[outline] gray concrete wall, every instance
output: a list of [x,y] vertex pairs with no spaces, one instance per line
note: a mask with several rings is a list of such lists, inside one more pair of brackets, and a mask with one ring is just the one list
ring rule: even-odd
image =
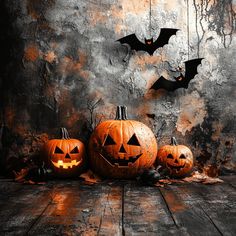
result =
[[[236,72],[235,68],[236,56],[235,18],[236,0],[219,1],[197,0],[178,0],[174,1],[152,0],[151,15],[151,23],[152,27],[150,32],[149,0],[44,0],[5,0],[10,24],[6,35],[14,35],[10,49],[11,59],[6,65],[1,87],[2,91],[2,121],[14,135],[12,140],[28,139],[31,146],[33,141],[30,135],[37,135],[39,140],[47,134],[51,137],[55,136],[58,127],[63,126],[68,128],[72,136],[80,138],[86,142],[93,128],[99,121],[114,117],[116,105],[128,105],[129,117],[143,122],[151,128],[157,137],[159,146],[169,142],[172,135],[176,136],[180,143],[184,143],[192,149],[198,165],[209,164],[219,167],[222,163],[224,168],[235,169],[236,97],[235,87],[236,83]],[[179,66],[184,67],[184,60],[205,57],[198,69],[198,75],[191,81],[187,90],[179,89],[173,92],[150,90],[151,85],[162,75],[169,79],[176,75],[174,71]],[[127,47],[115,41],[134,32],[140,40],[151,37],[157,38],[161,28],[166,27],[181,29],[171,38],[169,44],[157,49],[152,57],[144,52],[129,52]],[[12,143],[22,148],[18,141],[12,141],[7,148],[12,150]],[[25,156],[34,155],[27,149]]]

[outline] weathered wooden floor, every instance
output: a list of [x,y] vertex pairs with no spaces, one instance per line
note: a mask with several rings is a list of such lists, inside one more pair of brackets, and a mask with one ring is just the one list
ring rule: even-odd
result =
[[192,235],[232,235],[236,236],[236,176],[224,177],[225,182],[221,184],[210,185],[196,184],[175,184],[167,186],[163,188],[141,186],[135,182],[128,182],[122,181],[110,183],[104,183],[89,186],[77,181],[54,181],[42,186],[32,185],[23,185],[9,181],[5,179],[0,179],[0,235],[110,235]]

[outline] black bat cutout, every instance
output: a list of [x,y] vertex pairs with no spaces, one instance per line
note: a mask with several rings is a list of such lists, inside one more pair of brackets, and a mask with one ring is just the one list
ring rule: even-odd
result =
[[184,62],[185,64],[185,77],[181,72],[180,76],[176,77],[175,78],[176,81],[171,81],[166,79],[162,76],[154,83],[150,89],[158,90],[159,89],[164,89],[168,91],[173,91],[179,88],[183,88],[187,89],[189,84],[190,80],[192,80],[198,72],[197,71],[197,67],[200,65],[203,58],[197,58],[199,59],[195,59]]
[[162,47],[166,44],[168,44],[168,42],[171,36],[176,34],[176,32],[180,29],[165,28],[161,28],[160,34],[159,35],[155,42],[153,42],[153,38],[149,39],[146,39],[145,37],[145,44],[139,41],[135,34],[132,34],[122,38],[118,40],[121,44],[127,44],[130,46],[131,50],[141,51],[145,51],[149,53],[149,55],[153,55],[153,54],[158,48]]

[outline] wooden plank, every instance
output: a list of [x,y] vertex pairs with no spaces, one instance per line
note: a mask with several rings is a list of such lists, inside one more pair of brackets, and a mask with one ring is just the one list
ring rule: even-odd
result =
[[103,217],[102,215],[102,220],[100,223],[100,228],[98,232],[98,235],[122,235],[122,190],[121,186],[114,186],[116,187],[111,187],[111,188],[107,197],[106,204],[104,208]]
[[236,175],[232,175],[228,176],[221,176],[220,178],[224,180],[225,182],[226,183],[227,183],[235,188],[236,188]]
[[22,189],[22,184],[17,183],[12,181],[13,180],[6,179],[8,180],[4,179],[1,179],[0,182],[0,201],[1,203],[1,199],[5,199],[10,195]]
[[0,205],[0,235],[23,235],[31,225],[42,213],[45,209],[49,203],[50,199],[50,188],[46,186],[27,185],[23,185],[19,184],[21,189],[19,191],[6,194],[5,196],[6,198],[4,202],[4,197],[1,198]]
[[169,235],[173,234],[178,235],[236,235],[236,230],[235,226],[236,218],[236,194],[235,187],[231,185],[233,178],[224,183],[207,186],[202,184],[183,184],[171,185],[163,188],[139,186],[136,182],[129,182],[125,181],[111,184],[106,183],[89,186],[85,185],[78,181],[55,181],[43,186],[25,185],[1,181],[0,188],[4,192],[0,191],[0,235],[112,235]]
[[[194,200],[189,197],[187,199],[188,193],[179,191],[176,191],[176,186],[166,186],[165,188],[161,188],[160,190],[172,215],[177,226],[183,230],[186,234],[191,235],[205,235],[221,235],[221,234],[209,218],[205,213],[201,207],[200,209],[198,202]],[[204,200],[198,195],[199,202]]]
[[158,187],[150,187],[140,186],[134,183],[130,183],[124,186],[123,222],[124,232],[125,235],[169,235],[173,234],[178,235],[186,235],[176,225],[166,206],[160,193]]
[[65,185],[60,188],[54,188],[53,201],[43,213],[40,218],[31,228],[28,232],[28,235],[105,235],[122,235],[122,220],[121,222],[122,210],[122,188],[119,186],[114,186],[106,184],[98,184],[90,186],[82,184],[78,182],[75,182]]
[[202,199],[201,201],[197,200],[194,201],[197,206],[202,209],[218,230],[223,235],[236,235],[236,193],[235,188],[231,186],[227,183],[210,185],[195,184],[195,185],[192,184],[187,187],[182,186],[179,191],[182,192],[188,192],[188,193],[192,199],[199,199],[200,196]]

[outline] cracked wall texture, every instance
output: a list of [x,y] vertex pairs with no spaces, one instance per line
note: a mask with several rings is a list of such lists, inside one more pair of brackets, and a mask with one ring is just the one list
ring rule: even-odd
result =
[[[34,155],[32,145],[45,139],[45,132],[50,138],[55,136],[59,126],[66,126],[73,137],[77,137],[87,142],[90,134],[96,124],[102,120],[114,117],[116,104],[128,106],[129,117],[143,122],[151,128],[157,137],[159,145],[170,143],[170,136],[176,136],[178,140],[191,148],[199,165],[212,165],[229,170],[235,170],[236,96],[235,88],[236,82],[235,58],[236,52],[236,25],[235,21],[236,7],[236,0],[178,0],[174,1],[152,0],[151,13],[151,29],[150,26],[150,0],[97,0],[4,0],[4,6],[1,10],[2,25],[1,42],[2,49],[1,82],[1,144],[5,160],[27,158]],[[177,74],[176,67],[183,66],[184,61],[198,57],[205,57],[198,69],[198,75],[191,81],[187,90],[179,89],[173,92],[150,90],[151,85],[162,75],[170,79]],[[151,56],[144,52],[129,52],[128,48],[115,40],[134,32],[141,41],[152,36],[156,39],[161,28],[167,27],[181,29],[171,38],[169,44],[159,49]],[[21,148],[20,155],[11,153]]]

